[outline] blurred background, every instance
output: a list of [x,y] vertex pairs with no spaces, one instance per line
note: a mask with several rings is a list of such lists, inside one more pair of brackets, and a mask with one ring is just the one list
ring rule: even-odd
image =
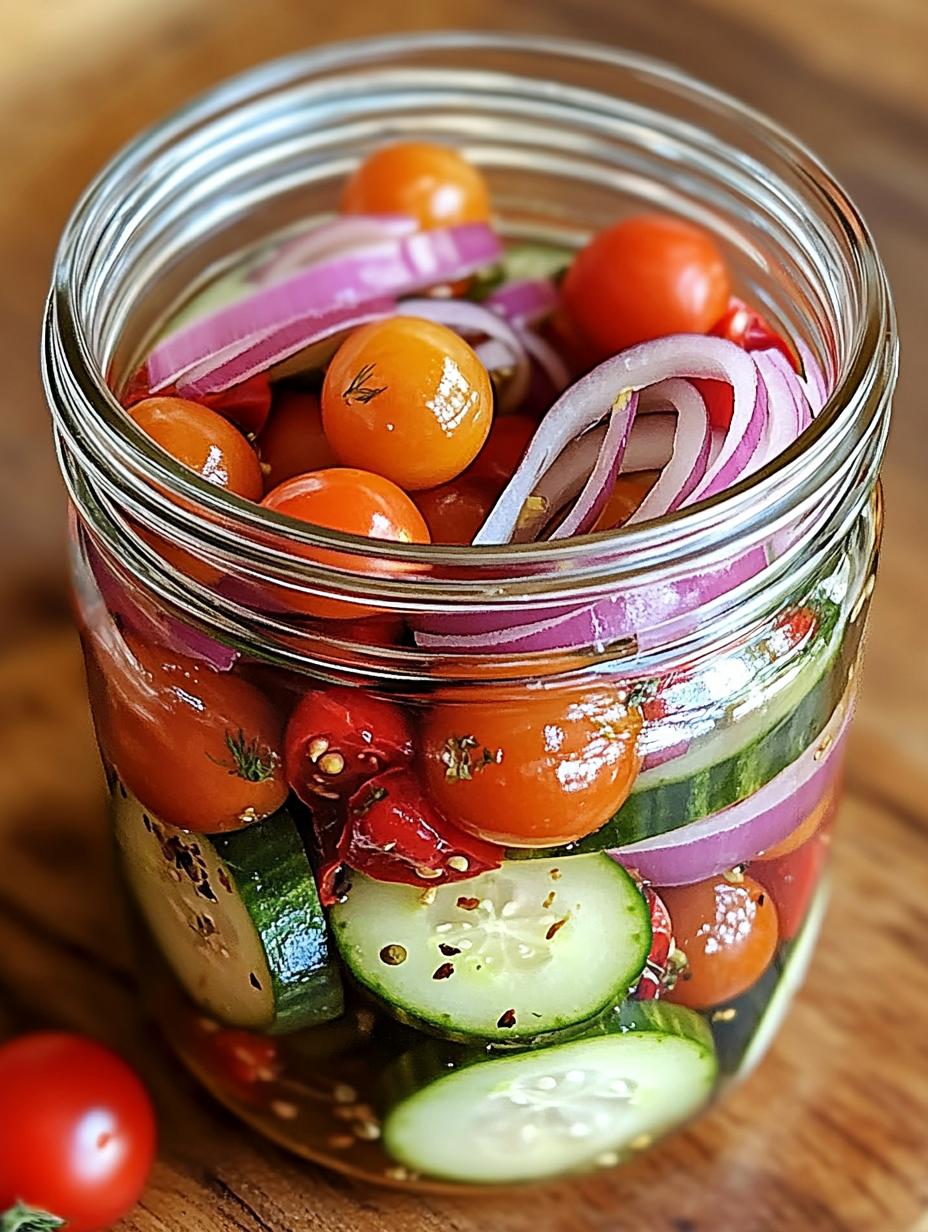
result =
[[[57,236],[81,188],[126,139],[205,87],[260,60],[332,39],[431,26],[524,29],[627,46],[674,62],[763,110],[808,142],[844,183],[873,228],[895,291],[903,344],[903,369],[885,475],[887,523],[859,720],[853,738],[838,891],[828,929],[829,945],[788,1041],[817,1058],[799,1096],[811,1109],[812,1129],[789,1120],[772,1071],[673,1153],[683,1167],[671,1217],[647,1226],[677,1232],[771,1229],[912,1229],[928,1207],[928,1067],[925,1063],[924,892],[928,870],[928,658],[923,635],[928,599],[928,443],[924,391],[928,384],[928,2],[922,0],[532,0],[409,0],[402,6],[359,0],[341,6],[310,0],[0,0],[0,351],[4,384],[0,425],[0,1034],[39,1023],[62,1023],[109,1039],[140,1059],[166,1108],[164,1146],[149,1205],[129,1227],[250,1228],[470,1228],[626,1228],[591,1190],[574,1206],[522,1204],[482,1222],[476,1208],[387,1197],[359,1203],[336,1181],[312,1181],[329,1212],[320,1223],[301,1223],[307,1174],[243,1137],[211,1110],[193,1110],[192,1091],[172,1078],[151,1040],[141,1044],[111,892],[101,817],[102,790],[64,586],[63,491],[59,485],[38,373],[39,321]],[[818,1037],[848,979],[870,984],[839,1003],[845,1053],[827,1057]],[[706,1194],[754,1203],[750,1217],[711,1215]],[[651,1175],[645,1167],[626,1184],[625,1199],[645,1212]],[[832,1079],[859,1086],[859,1099],[829,1117]],[[878,1098],[893,1080],[906,1098]],[[876,1009],[876,1000],[892,989],[892,1008]]]

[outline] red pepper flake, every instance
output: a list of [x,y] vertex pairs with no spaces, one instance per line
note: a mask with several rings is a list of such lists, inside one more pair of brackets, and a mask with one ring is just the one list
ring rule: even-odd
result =
[[569,917],[565,916],[551,925],[546,933],[546,940],[551,941],[564,926],[567,922]]
[[445,943],[441,943],[438,948],[445,957],[453,957],[461,953],[460,948]]
[[556,897],[556,891],[552,890],[546,897],[543,902],[542,906],[544,910],[548,910],[553,903]]
[[454,973],[454,967],[452,963],[448,962],[438,967],[432,976],[433,980],[442,980],[450,978]]
[[[446,767],[445,774],[450,781],[464,781],[473,779],[474,775],[488,765],[499,764],[503,761],[503,752],[501,748],[494,751],[482,746],[474,735],[450,736],[445,743],[440,759]],[[474,750],[481,748],[479,755],[475,755]]]
[[550,880],[556,881],[561,878],[561,873],[559,868],[552,868],[549,873]]
[[480,900],[476,897],[472,897],[460,896],[456,901],[456,906],[460,909],[470,911],[475,910],[479,905]]
[[497,1022],[497,1027],[501,1029],[512,1029],[516,1024],[517,1020],[514,1008],[509,1008],[500,1017]]

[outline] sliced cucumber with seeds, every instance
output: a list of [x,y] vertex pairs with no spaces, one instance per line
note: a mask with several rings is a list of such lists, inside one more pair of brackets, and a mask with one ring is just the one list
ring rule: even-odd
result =
[[402,1058],[386,1078],[387,1111],[383,1125],[383,1148],[399,1163],[425,1176],[478,1184],[499,1184],[535,1180],[581,1169],[613,1164],[689,1119],[710,1099],[718,1069],[710,1030],[701,1016],[680,1006],[630,1001],[600,1022],[584,1037],[527,1052],[505,1055],[467,1054],[431,1043]]
[[115,829],[127,878],[143,916],[165,958],[192,1000],[220,1022],[252,1030],[282,1032],[297,1030],[331,1020],[343,1011],[342,983],[330,951],[326,925],[313,876],[300,836],[286,809],[263,822],[234,833],[212,837],[179,829],[159,821],[117,782],[113,795]]
[[609,857],[597,855],[561,861],[507,862],[499,869],[459,883],[426,889],[377,882],[356,874],[346,901],[333,907],[329,918],[343,959],[357,980],[399,1018],[452,1039],[513,1043],[536,1039],[586,1020],[623,997],[638,978],[650,949],[651,933],[648,907],[635,882]]

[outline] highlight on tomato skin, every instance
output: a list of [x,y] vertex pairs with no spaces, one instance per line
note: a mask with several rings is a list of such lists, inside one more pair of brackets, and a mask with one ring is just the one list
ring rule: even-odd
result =
[[426,786],[434,803],[451,822],[487,841],[515,846],[538,847],[566,844],[599,829],[625,801],[641,766],[637,743],[642,723],[639,709],[627,706],[616,688],[591,688],[562,691],[552,689],[515,701],[498,699],[492,690],[470,702],[444,702],[434,705],[422,718],[420,729],[420,757]]
[[447,146],[424,142],[403,142],[382,147],[368,156],[348,179],[342,194],[341,211],[347,214],[406,214],[415,217],[423,229],[489,221],[491,211],[490,192],[482,174],[457,151]]
[[[293,477],[269,492],[262,502],[263,507],[318,526],[370,539],[409,544],[429,544],[430,538],[427,525],[409,495],[388,479],[378,474],[351,467],[334,467]],[[291,610],[326,620],[355,620],[381,615],[380,609],[359,603],[313,595],[278,587],[273,591],[275,600]],[[413,571],[414,566],[328,549],[316,549],[300,545],[292,550],[310,561],[358,574],[399,575]]]
[[478,455],[490,430],[493,414],[493,395],[489,374],[471,346],[448,327],[420,318],[400,316],[358,328],[341,344],[326,372],[321,397],[324,432],[341,464],[375,471],[408,491],[436,487],[459,476]]
[[621,221],[597,233],[573,261],[562,283],[562,306],[573,324],[593,350],[598,360],[605,359],[637,343],[679,333],[707,333],[729,305],[730,281],[724,258],[709,233],[681,219],[664,215],[644,215]]

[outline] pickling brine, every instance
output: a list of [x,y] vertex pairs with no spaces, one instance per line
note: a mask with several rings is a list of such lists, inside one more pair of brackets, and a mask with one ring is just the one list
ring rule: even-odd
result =
[[[826,909],[827,871],[880,530],[877,476],[895,367],[890,329],[875,348],[862,316],[892,318],[879,261],[861,230],[855,261],[844,250],[851,207],[811,161],[804,181],[762,122],[667,71],[613,53],[480,39],[471,51],[488,59],[480,92],[445,55],[464,35],[412,40],[408,63],[377,43],[344,48],[336,74],[307,55],[226,115],[219,100],[116,162],[71,225],[50,310],[48,381],[70,493],[76,605],[120,861],[140,924],[147,999],[174,1048],[215,1096],[267,1135],[309,1158],[381,1183],[465,1189],[536,1181],[619,1164],[691,1119],[761,1060],[807,971]],[[179,170],[201,142],[212,150],[224,222],[193,192],[182,242],[155,201],[143,207],[136,229],[88,252],[80,230],[158,156]],[[86,315],[96,401],[82,396],[61,330],[64,309]],[[479,120],[515,106],[489,47],[520,61],[519,146]],[[103,252],[112,268],[113,311],[75,296]],[[395,121],[360,133],[351,117],[362,78]],[[268,153],[259,189],[232,138],[236,131]],[[573,89],[606,63],[613,93]],[[805,208],[817,239],[805,246],[790,219]],[[415,99],[393,97],[397,62]],[[703,130],[721,143],[704,168]],[[596,156],[581,142],[605,124]]]

